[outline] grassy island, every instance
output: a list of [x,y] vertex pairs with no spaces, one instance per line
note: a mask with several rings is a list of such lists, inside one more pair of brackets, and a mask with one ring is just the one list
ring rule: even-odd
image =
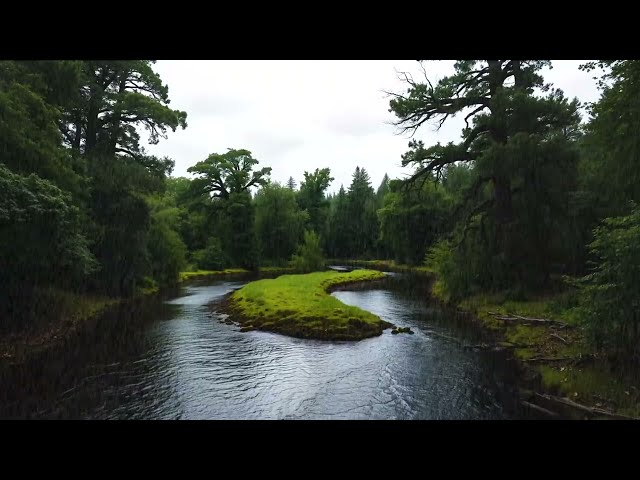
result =
[[257,329],[271,331],[295,337],[331,340],[356,340],[379,335],[391,325],[373,314],[356,307],[346,305],[328,293],[335,286],[379,279],[385,277],[381,272],[368,270],[358,270],[346,273],[328,271],[299,275],[284,275],[274,279],[265,279],[249,283],[231,295],[223,307],[234,319],[243,325],[244,329]]

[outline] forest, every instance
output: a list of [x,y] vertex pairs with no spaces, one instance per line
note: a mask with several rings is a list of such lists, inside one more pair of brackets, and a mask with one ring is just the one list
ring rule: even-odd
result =
[[57,299],[65,292],[121,298],[177,285],[183,271],[288,267],[304,273],[322,269],[328,260],[392,260],[397,264],[426,267],[437,279],[437,290],[448,299],[461,300],[480,293],[501,292],[516,300],[545,291],[571,290],[570,304],[585,327],[593,345],[623,359],[640,359],[640,153],[640,61],[629,60],[584,62],[581,68],[592,73],[602,95],[582,116],[579,103],[545,82],[540,72],[549,61],[519,60],[456,61],[454,73],[438,80],[405,76],[405,92],[390,92],[389,108],[399,130],[408,134],[458,115],[467,123],[459,143],[427,145],[412,139],[401,160],[409,175],[372,184],[365,158],[353,174],[351,183],[329,193],[334,178],[326,164],[282,184],[270,180],[271,168],[252,154],[251,145],[236,145],[192,162],[190,178],[172,176],[174,159],[150,156],[142,144],[159,142],[178,129],[188,128],[187,113],[170,107],[169,88],[154,70],[154,61],[1,61],[0,68],[0,322],[3,330],[26,328],[45,312],[54,312]]

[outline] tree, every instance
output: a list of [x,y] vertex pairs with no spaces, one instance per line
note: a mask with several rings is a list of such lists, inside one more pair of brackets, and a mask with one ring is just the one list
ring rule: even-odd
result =
[[231,193],[243,193],[253,186],[264,186],[267,182],[272,167],[267,167],[254,171],[254,166],[258,165],[259,161],[253,158],[251,152],[247,150],[228,149],[228,153],[222,154],[213,153],[205,160],[189,168],[188,172],[199,175],[192,183],[193,188],[200,193],[206,193],[218,198],[229,199]]
[[251,201],[250,188],[254,186],[265,186],[272,168],[266,167],[259,170],[252,170],[260,162],[253,158],[250,151],[229,149],[225,154],[212,154],[205,160],[189,168],[188,171],[200,175],[191,182],[192,191],[197,195],[216,200],[209,205],[217,217],[217,223],[221,232],[219,237],[224,251],[228,254],[231,262],[235,265],[253,269],[258,267],[258,247],[255,235],[254,206]]
[[[409,87],[406,95],[391,93],[390,109],[398,118],[397,124],[404,132],[414,132],[427,121],[437,120],[440,126],[451,116],[464,112],[467,126],[463,131],[463,142],[425,148],[423,142],[411,140],[409,151],[403,155],[403,165],[414,165],[418,167],[408,183],[427,180],[432,172],[434,180],[439,181],[447,166],[459,162],[472,162],[476,171],[474,182],[466,192],[458,217],[465,226],[459,233],[464,242],[470,230],[484,230],[484,254],[494,258],[493,269],[504,270],[500,283],[525,282],[540,276],[526,276],[519,265],[521,260],[531,254],[540,259],[541,242],[529,245],[530,251],[520,248],[523,231],[522,210],[515,206],[513,198],[526,190],[527,182],[534,180],[538,200],[545,203],[547,194],[544,184],[538,181],[538,171],[550,164],[559,168],[557,175],[572,168],[578,155],[565,146],[576,139],[579,121],[577,99],[569,103],[558,89],[543,97],[534,95],[536,90],[549,91],[538,71],[550,62],[523,60],[488,60],[484,61],[456,61],[454,74],[443,78],[434,86],[422,67],[425,79],[421,84],[407,74],[402,74]],[[548,264],[540,266],[542,279],[548,274]],[[554,147],[564,151],[558,157],[553,153]]]
[[0,297],[0,317],[18,322],[26,320],[25,310],[29,307],[35,288],[45,286],[71,287],[79,285],[85,276],[100,268],[88,247],[88,242],[82,229],[79,209],[72,204],[71,197],[50,182],[35,175],[24,176],[13,173],[0,163],[0,290],[4,293]]
[[385,195],[389,193],[390,189],[390,179],[386,172],[376,193],[376,199],[378,208],[382,207],[384,202],[383,202]]
[[256,231],[260,244],[262,257],[274,262],[287,261],[294,252],[302,237],[304,224],[308,219],[306,212],[300,210],[296,202],[295,193],[287,187],[283,187],[277,183],[270,183],[261,188],[255,196],[256,220]]
[[122,61],[84,61],[82,67],[82,85],[77,99],[65,113],[61,128],[66,144],[91,156],[95,152],[108,156],[122,154],[136,159],[145,154],[139,143],[140,138],[135,127],[142,126],[149,132],[149,142],[155,144],[162,138],[166,138],[167,127],[174,131],[179,127],[186,128],[186,112],[169,109],[168,86],[163,85],[159,76],[151,67],[156,61],[140,60],[126,60]]
[[295,191],[297,185],[296,184],[295,180],[290,176],[287,182],[287,187],[291,190]]
[[590,107],[591,118],[586,129],[583,166],[584,182],[583,189],[593,193],[593,205],[601,217],[621,215],[627,212],[630,200],[640,204],[640,147],[635,137],[640,128],[640,60],[616,60],[586,63],[582,68],[589,71],[599,68],[605,72],[599,82],[599,86],[602,93],[601,99]]
[[347,194],[349,216],[350,220],[348,225],[345,226],[350,234],[349,243],[349,251],[350,255],[358,257],[367,256],[372,254],[377,240],[379,228],[376,210],[377,210],[376,199],[373,189],[370,184],[370,179],[368,174],[364,168],[356,167],[351,185]]
[[640,358],[640,248],[640,208],[632,201],[629,215],[607,218],[594,230],[594,239],[589,247],[596,261],[592,272],[579,280],[577,284],[582,287],[581,312],[591,339],[600,347],[607,347],[609,352],[621,354],[623,358]]
[[379,211],[381,243],[393,256],[396,261],[415,265],[422,263],[428,248],[442,235],[450,231],[452,226],[450,221],[451,205],[450,197],[445,193],[444,188],[438,188],[434,182],[426,182],[420,185],[415,184],[406,189],[401,180],[392,180],[390,184],[390,192],[385,196],[384,205]]
[[325,196],[325,192],[334,178],[330,176],[330,168],[317,169],[317,167],[313,173],[304,172],[304,181],[301,183],[298,195],[298,201],[302,209],[307,211],[309,216],[309,227],[318,234],[324,231],[328,206]]
[[162,196],[153,196],[146,198],[150,208],[150,226],[147,245],[148,257],[151,275],[161,287],[175,286],[179,279],[179,274],[186,266],[187,249],[178,231],[180,223],[181,210],[177,206],[173,192],[166,190]]
[[326,243],[327,252],[334,258],[345,259],[350,255],[350,237],[348,228],[350,223],[350,215],[347,195],[342,184],[339,191],[332,201],[328,224]]
[[26,175],[34,173],[40,177],[52,181],[69,192],[76,193],[81,190],[83,179],[74,169],[70,153],[62,148],[58,124],[60,113],[56,106],[49,103],[45,99],[47,88],[44,78],[19,62],[4,61],[0,63],[0,161],[15,173]]

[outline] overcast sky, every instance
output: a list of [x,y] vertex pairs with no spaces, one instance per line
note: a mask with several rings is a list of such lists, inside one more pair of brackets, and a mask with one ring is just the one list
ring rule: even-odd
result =
[[[172,108],[184,110],[188,113],[186,130],[169,131],[169,138],[147,148],[150,153],[175,159],[174,176],[188,176],[187,168],[204,159],[211,153],[225,153],[228,148],[249,149],[262,166],[272,166],[272,180],[284,182],[292,175],[299,185],[305,171],[329,167],[335,179],[328,191],[336,192],[342,183],[347,189],[356,166],[364,167],[369,172],[374,188],[378,187],[385,172],[392,178],[403,177],[410,173],[408,168],[400,167],[401,155],[406,151],[409,137],[400,135],[391,123],[395,117],[389,110],[389,99],[383,91],[403,92],[407,88],[397,77],[396,71],[411,71],[417,79],[421,74],[416,61],[210,61],[160,60],[154,66],[164,83],[168,84]],[[583,61],[553,61],[553,69],[543,71],[545,80],[564,90],[569,98],[577,97],[582,102],[593,102],[599,95],[591,73],[582,72],[577,68]],[[425,124],[416,136],[428,146],[437,142],[458,141],[464,124],[463,117],[451,119],[437,132],[433,126]],[[452,72],[453,61],[431,61],[424,64],[432,81]]]

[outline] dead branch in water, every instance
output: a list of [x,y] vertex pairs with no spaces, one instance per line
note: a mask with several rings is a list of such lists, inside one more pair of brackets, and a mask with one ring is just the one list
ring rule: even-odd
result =
[[526,407],[540,412],[553,417],[558,417],[559,414],[539,406],[526,401],[521,401],[521,404]]

